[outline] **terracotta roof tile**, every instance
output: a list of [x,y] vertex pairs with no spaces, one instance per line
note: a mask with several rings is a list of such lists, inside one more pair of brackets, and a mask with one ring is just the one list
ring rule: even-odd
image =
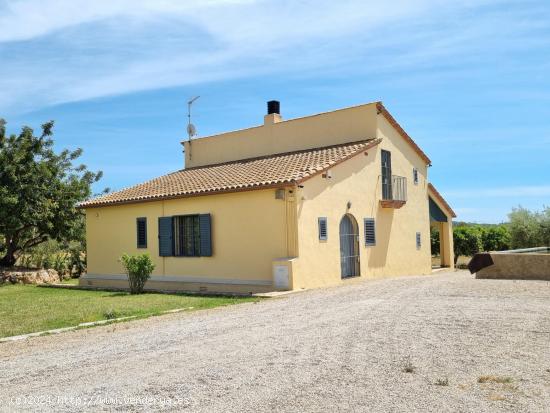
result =
[[378,144],[381,139],[372,139],[362,141],[326,147],[267,156],[181,170],[126,189],[111,193],[80,203],[79,207],[84,208],[123,203],[131,203],[164,199],[194,196],[224,192],[233,192],[299,183]]

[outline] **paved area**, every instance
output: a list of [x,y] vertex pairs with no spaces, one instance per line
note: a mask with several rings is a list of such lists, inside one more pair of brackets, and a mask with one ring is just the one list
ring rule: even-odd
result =
[[464,271],[425,276],[366,281],[353,280],[349,285],[309,291],[260,302],[192,313],[175,314],[0,345],[0,411],[152,411],[161,410],[203,412],[270,411],[433,411],[526,411],[539,412],[548,411],[550,404],[550,281],[476,280]]

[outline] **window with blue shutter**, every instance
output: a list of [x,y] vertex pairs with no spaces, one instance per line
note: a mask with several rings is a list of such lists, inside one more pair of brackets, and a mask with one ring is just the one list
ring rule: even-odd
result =
[[375,226],[375,222],[374,218],[364,218],[364,228],[365,246],[375,246],[376,244]]
[[173,221],[172,217],[159,217],[158,223],[159,253],[160,256],[174,256],[173,245]]
[[147,221],[145,217],[141,217],[136,219],[137,235],[137,248],[147,248]]
[[416,247],[417,249],[421,249],[421,234],[420,232],[416,232]]
[[318,220],[318,234],[319,240],[321,240],[326,241],[328,238],[327,217],[319,217]]
[[200,214],[199,217],[200,241],[200,256],[212,256],[212,235],[211,214]]
[[184,215],[171,217],[171,229],[172,255],[179,257],[191,257],[212,256],[212,235],[211,214],[195,214],[193,215]]
[[381,166],[382,192],[382,196],[384,200],[389,200],[393,199],[392,184],[392,173],[391,152],[382,149],[381,154]]
[[199,215],[185,215],[183,216],[177,216],[173,217],[174,250],[174,255],[179,256],[196,257],[200,256],[201,249],[200,238]]

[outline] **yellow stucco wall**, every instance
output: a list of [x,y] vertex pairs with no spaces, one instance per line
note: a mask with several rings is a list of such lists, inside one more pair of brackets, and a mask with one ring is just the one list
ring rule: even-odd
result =
[[[118,259],[124,253],[134,254],[148,252],[154,260],[156,266],[153,276],[174,277],[203,278],[207,281],[234,280],[264,281],[270,283],[272,279],[272,259],[287,256],[289,246],[293,244],[288,239],[287,210],[286,201],[275,199],[275,189],[224,194],[95,208],[86,210],[87,232],[88,272],[92,275],[119,275],[125,273]],[[158,253],[158,217],[173,215],[210,213],[212,217],[212,235],[213,257],[160,257]],[[136,221],[138,217],[147,217],[147,249],[138,249],[136,243]],[[167,283],[173,278],[164,278]]]
[[[417,154],[398,134],[383,116],[378,116],[378,136],[383,138],[381,144],[369,150],[367,156],[361,154],[333,168],[331,180],[318,176],[304,183],[304,188],[298,191],[299,259],[294,263],[293,274],[294,288],[307,288],[340,283],[340,250],[339,225],[344,214],[349,213],[355,218],[359,227],[360,272],[362,277],[380,277],[413,274],[431,274],[431,261],[428,202],[427,193],[427,167]],[[392,174],[407,177],[408,202],[399,209],[384,208],[380,207],[381,191],[381,149],[392,151]],[[363,227],[363,218],[376,218],[376,246],[365,246]],[[328,241],[322,241],[318,239],[318,217],[328,217]],[[419,170],[419,185],[413,183],[413,167]],[[416,231],[421,233],[422,245],[420,251],[416,247]],[[347,209],[347,201],[351,202],[351,208]]]
[[[203,289],[206,282],[215,285],[208,290],[229,291],[262,291],[272,288],[273,273],[276,266],[288,266],[290,289],[308,288],[341,283],[339,225],[344,214],[349,213],[356,219],[359,230],[360,273],[362,277],[380,277],[413,274],[429,274],[431,270],[430,231],[426,164],[412,147],[376,109],[375,103],[350,108],[195,140],[190,146],[186,143],[186,163],[189,167],[374,138],[383,138],[380,144],[368,150],[368,155],[360,154],[332,168],[332,179],[318,175],[304,182],[302,187],[285,188],[285,200],[275,199],[275,189],[185,198],[87,209],[88,271],[90,275],[115,276],[111,279],[87,280],[95,285],[119,285],[123,270],[118,260],[122,253],[149,252],[157,266],[150,284],[168,289]],[[158,257],[158,217],[200,213],[212,214],[213,257]],[[392,152],[392,173],[407,178],[407,203],[399,209],[381,208],[381,149]],[[145,251],[136,247],[136,217],[148,217],[148,247]],[[376,246],[365,246],[363,218],[376,218]],[[328,217],[328,241],[318,241],[318,217]],[[418,168],[419,184],[413,184],[413,168]],[[416,232],[421,232],[422,247],[416,248]]]
[[270,123],[260,126],[192,140],[191,144],[184,142],[186,167],[199,166],[278,153],[288,152],[368,139],[376,137],[376,104],[372,103],[306,117],[288,120],[276,123]]

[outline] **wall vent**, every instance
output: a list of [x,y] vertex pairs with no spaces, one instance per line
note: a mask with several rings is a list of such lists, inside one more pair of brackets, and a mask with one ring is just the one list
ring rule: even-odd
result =
[[275,199],[282,200],[286,199],[285,198],[285,190],[283,189],[277,189],[275,192]]

